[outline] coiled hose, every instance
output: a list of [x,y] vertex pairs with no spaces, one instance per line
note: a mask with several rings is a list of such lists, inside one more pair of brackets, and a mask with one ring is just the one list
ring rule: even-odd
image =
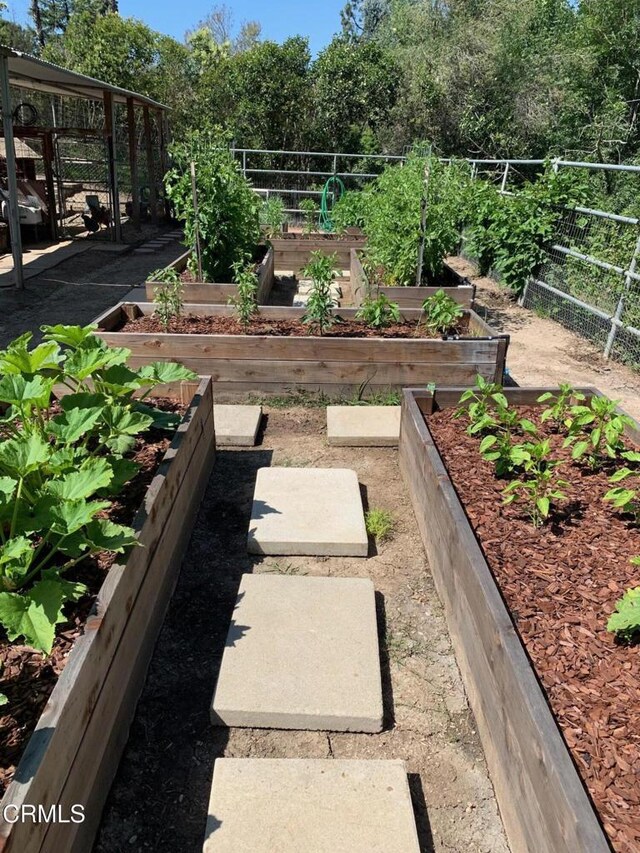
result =
[[331,210],[335,204],[344,193],[346,189],[344,183],[338,176],[334,175],[327,180],[322,191],[320,215],[320,228],[328,233],[333,231],[333,223],[330,216]]

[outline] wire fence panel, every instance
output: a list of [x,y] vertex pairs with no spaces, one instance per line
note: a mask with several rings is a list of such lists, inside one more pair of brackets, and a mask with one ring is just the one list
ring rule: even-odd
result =
[[638,244],[638,220],[580,208],[576,210],[564,210],[557,223],[553,238],[545,248],[543,262],[525,289],[521,304],[555,320],[598,345],[607,357],[612,356],[634,366],[640,362],[640,283],[635,273]]

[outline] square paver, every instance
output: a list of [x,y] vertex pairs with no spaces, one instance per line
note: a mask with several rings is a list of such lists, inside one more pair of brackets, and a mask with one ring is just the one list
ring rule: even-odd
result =
[[259,469],[257,475],[248,538],[249,553],[277,555],[351,556],[367,556],[368,544],[361,496],[356,472],[348,469],[332,469],[272,467]]
[[327,435],[329,444],[339,446],[398,446],[399,442],[401,410],[401,406],[327,406]]
[[215,726],[341,731],[380,732],[383,725],[383,708],[374,588],[371,580],[267,574],[246,575],[242,578],[212,702],[211,717]]
[[215,404],[214,409],[214,417],[216,446],[254,446],[255,444],[262,417],[262,408],[258,405],[225,405]]
[[401,760],[243,759],[220,758],[215,763],[203,853],[346,853],[421,853],[405,766]]

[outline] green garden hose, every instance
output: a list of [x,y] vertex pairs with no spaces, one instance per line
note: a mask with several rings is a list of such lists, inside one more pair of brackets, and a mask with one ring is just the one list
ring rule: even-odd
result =
[[325,232],[333,232],[333,225],[330,215],[330,211],[338,200],[344,193],[346,188],[341,178],[334,175],[326,181],[322,192],[320,218],[320,226]]

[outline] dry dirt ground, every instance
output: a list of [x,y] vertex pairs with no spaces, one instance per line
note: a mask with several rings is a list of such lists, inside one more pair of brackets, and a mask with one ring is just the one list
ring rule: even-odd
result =
[[[155,654],[123,759],[104,813],[95,853],[134,851],[198,853],[202,847],[213,764],[216,757],[402,758],[407,765],[423,853],[452,850],[458,853],[507,853],[508,849],[472,715],[468,707],[441,606],[436,595],[394,449],[338,448],[326,445],[324,409],[265,409],[266,423],[261,445],[251,450],[220,450]],[[211,727],[209,707],[240,578],[246,572],[372,577],[376,590],[386,715],[386,730],[376,735]],[[366,506],[390,509],[397,523],[394,539],[376,548],[372,543],[369,558],[250,557],[245,549],[256,470],[269,465],[351,467],[358,473]]]
[[538,317],[533,311],[519,307],[509,291],[490,278],[475,275],[475,266],[463,258],[448,258],[449,263],[476,285],[477,311],[495,328],[511,336],[506,366],[519,385],[556,385],[564,381],[576,386],[594,386],[613,399],[620,400],[623,408],[636,419],[640,421],[640,372],[613,361],[605,360],[600,350],[584,339],[551,320]]

